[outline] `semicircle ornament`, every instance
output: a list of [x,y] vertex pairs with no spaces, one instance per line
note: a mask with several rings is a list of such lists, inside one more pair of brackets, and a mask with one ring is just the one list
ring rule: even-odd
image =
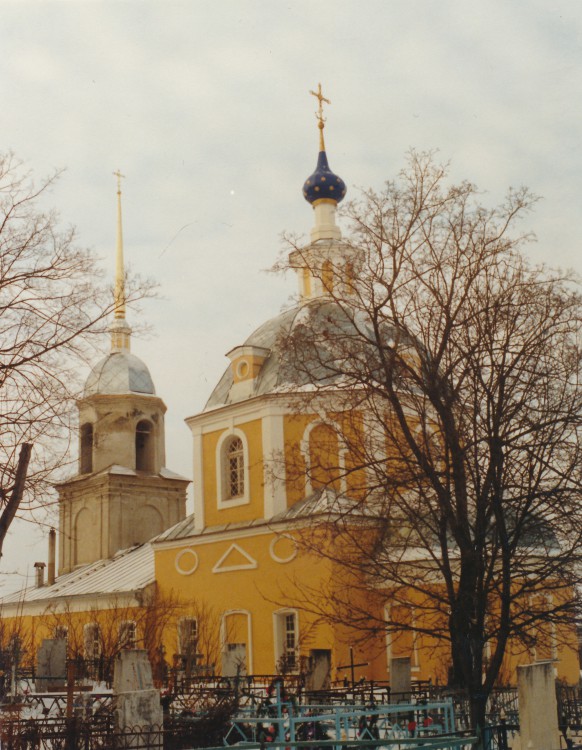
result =
[[185,548],[176,555],[175,562],[175,567],[178,573],[182,575],[190,575],[194,573],[198,567],[199,561],[197,553],[192,548]]
[[[282,534],[272,539],[270,545],[270,554],[272,559],[277,562],[283,564],[290,562],[296,558],[298,551],[297,545],[295,539],[291,536],[287,534]],[[275,550],[279,547],[279,553]]]

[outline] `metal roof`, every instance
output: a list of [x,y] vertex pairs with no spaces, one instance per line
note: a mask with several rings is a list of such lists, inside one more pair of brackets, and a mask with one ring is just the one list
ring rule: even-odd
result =
[[60,576],[52,586],[34,587],[25,587],[0,599],[0,605],[39,601],[76,596],[130,593],[142,589],[155,582],[154,552],[149,542],[142,545],[118,552],[112,559],[100,560],[80,567],[69,573]]
[[116,351],[109,354],[94,366],[87,379],[84,392],[85,397],[97,394],[118,394],[137,393],[155,395],[155,388],[149,370],[143,361],[128,351]]
[[296,522],[303,519],[311,520],[317,516],[342,515],[349,514],[353,517],[364,517],[368,518],[373,515],[371,511],[366,511],[362,504],[346,496],[340,495],[329,489],[319,489],[303,500],[299,501],[280,513],[270,518],[259,518],[248,521],[237,522],[205,527],[201,529],[195,527],[194,514],[188,517],[151,540],[152,544],[159,542],[175,541],[188,538],[208,536],[225,532],[264,527]]
[[[261,368],[252,392],[246,397],[254,397],[276,393],[288,393],[312,388],[332,387],[342,380],[336,361],[337,356],[344,356],[353,349],[354,353],[368,341],[374,341],[374,331],[370,329],[369,321],[356,310],[350,310],[328,299],[317,299],[303,302],[281,313],[262,325],[249,336],[244,345],[262,348],[270,352]],[[229,366],[213,391],[204,409],[205,412],[241,399],[231,390],[234,382],[233,369]],[[312,332],[307,340],[308,347],[313,347],[313,353],[286,351],[285,341],[293,330],[303,327]],[[387,322],[383,327],[383,335],[388,340],[396,337],[395,328]],[[338,342],[341,350],[336,351]]]

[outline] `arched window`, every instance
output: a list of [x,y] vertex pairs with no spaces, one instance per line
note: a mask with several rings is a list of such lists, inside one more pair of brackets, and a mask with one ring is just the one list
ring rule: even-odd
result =
[[136,427],[135,442],[136,470],[149,472],[153,471],[154,465],[154,453],[153,426],[148,420],[141,420]]
[[231,509],[236,506],[250,503],[249,456],[249,449],[246,434],[236,427],[231,430],[224,431],[216,444],[216,481],[217,507],[222,510]]
[[234,436],[227,444],[225,450],[225,461],[224,465],[225,475],[225,499],[244,497],[245,488],[244,475],[244,450],[242,440],[238,437]]
[[93,469],[93,425],[90,423],[86,423],[81,426],[81,431],[80,436],[81,440],[80,449],[80,474],[91,473]]

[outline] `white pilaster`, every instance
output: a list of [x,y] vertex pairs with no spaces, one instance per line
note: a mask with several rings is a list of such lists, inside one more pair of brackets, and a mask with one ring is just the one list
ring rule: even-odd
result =
[[263,417],[262,424],[262,439],[264,482],[264,518],[270,518],[286,509],[287,505],[286,488],[284,427],[283,416],[279,414],[274,414]]
[[204,505],[204,488],[203,465],[203,452],[202,433],[201,429],[193,430],[193,486],[195,529],[203,529],[205,524]]

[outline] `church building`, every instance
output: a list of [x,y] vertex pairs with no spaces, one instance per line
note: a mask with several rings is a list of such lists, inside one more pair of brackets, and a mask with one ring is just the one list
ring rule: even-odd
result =
[[[94,659],[104,648],[107,628],[126,645],[145,645],[147,619],[143,614],[153,602],[165,602],[159,652],[168,664],[187,656],[193,669],[226,674],[304,673],[308,687],[318,688],[347,675],[389,681],[391,658],[409,657],[413,680],[447,681],[447,653],[427,635],[418,633],[399,638],[384,629],[364,642],[356,631],[322,616],[328,603],[310,600],[307,592],[323,594],[345,579],[331,556],[320,555],[310,535],[314,529],[328,529],[320,543],[341,543],[341,535],[334,531],[334,519],[358,508],[362,477],[349,470],[351,452],[341,439],[346,430],[345,414],[332,395],[303,399],[311,386],[284,351],[284,339],[298,325],[343,324],[329,292],[339,284],[349,296],[358,266],[357,252],[342,237],[335,210],[347,191],[344,181],[330,168],[324,141],[321,89],[319,93],[319,147],[316,169],[303,186],[303,195],[314,211],[310,242],[290,255],[298,280],[298,302],[259,327],[242,342],[226,342],[228,365],[201,412],[185,419],[192,434],[194,513],[185,516],[187,480],[166,468],[164,418],[166,407],[156,392],[147,365],[130,352],[131,330],[125,318],[121,191],[118,185],[116,304],[109,354],[93,367],[78,405],[80,436],[78,473],[59,485],[58,576],[51,558],[46,581],[41,563],[35,586],[2,599],[2,616],[20,624],[32,654],[41,639],[65,632],[76,651]],[[558,676],[570,682],[578,681],[578,662],[574,647],[554,645]],[[389,601],[372,591],[369,600],[379,622]],[[366,509],[352,515],[366,527]],[[114,625],[105,623],[107,613],[117,613]],[[361,417],[359,439],[366,439]],[[329,467],[342,468],[334,477]],[[413,600],[408,615],[415,617]]]

